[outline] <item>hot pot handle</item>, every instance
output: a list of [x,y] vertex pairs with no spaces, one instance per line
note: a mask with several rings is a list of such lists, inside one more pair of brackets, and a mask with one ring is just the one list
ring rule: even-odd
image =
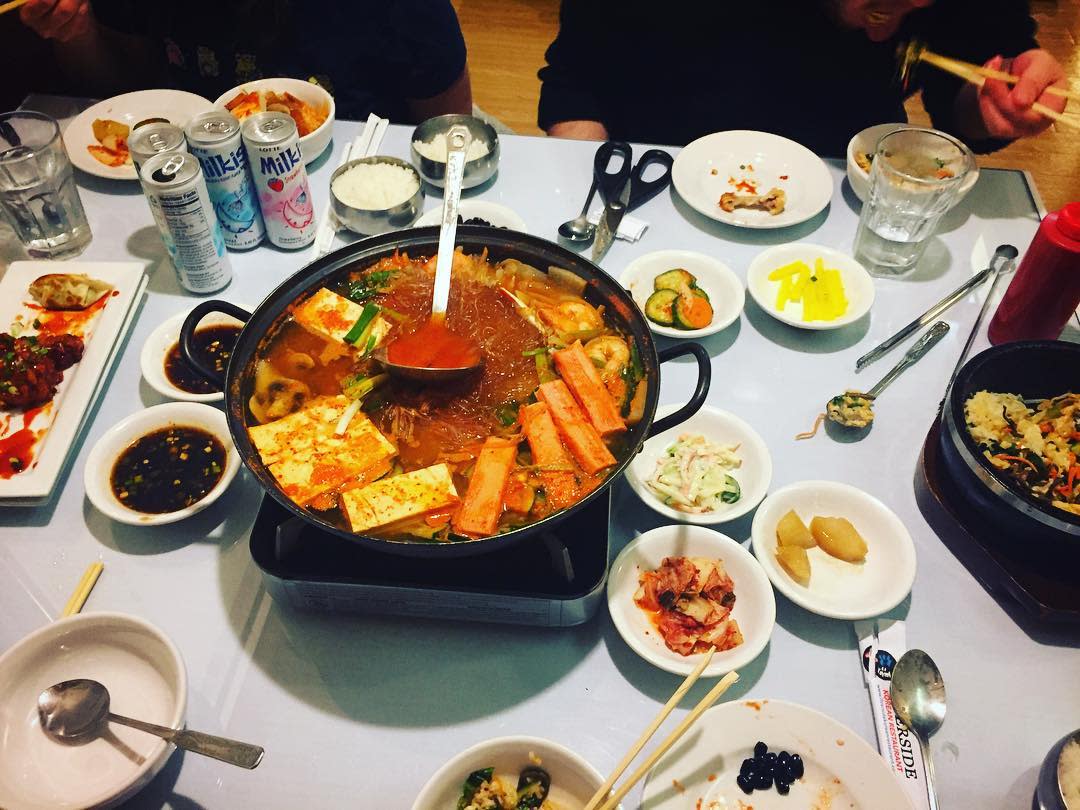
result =
[[181,328],[179,342],[181,353],[185,361],[202,377],[222,391],[225,387],[225,376],[201,363],[194,354],[192,342],[195,331],[203,319],[211,313],[218,312],[227,314],[245,323],[250,319],[251,313],[231,303],[218,300],[211,300],[197,305],[187,316]]
[[698,378],[695,390],[689,401],[676,411],[654,422],[647,431],[647,438],[653,436],[679,424],[693,416],[704,404],[711,382],[711,358],[703,346],[694,342],[686,342],[663,349],[658,354],[660,364],[680,356],[693,355],[698,367]]

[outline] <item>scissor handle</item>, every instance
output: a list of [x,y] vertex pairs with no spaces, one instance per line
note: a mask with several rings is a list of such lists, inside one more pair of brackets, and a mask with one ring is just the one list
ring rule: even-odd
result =
[[[627,142],[607,141],[598,148],[594,160],[594,174],[600,193],[605,205],[609,205],[613,201],[619,199],[631,177],[632,159],[632,149]],[[609,173],[608,168],[611,158],[616,155],[622,156],[621,168]]]
[[[652,149],[645,152],[632,170],[630,193],[626,210],[633,210],[654,197],[670,184],[673,162],[673,158],[669,153],[658,149]],[[654,180],[644,181],[642,175],[646,168],[653,164],[664,166],[662,174]]]

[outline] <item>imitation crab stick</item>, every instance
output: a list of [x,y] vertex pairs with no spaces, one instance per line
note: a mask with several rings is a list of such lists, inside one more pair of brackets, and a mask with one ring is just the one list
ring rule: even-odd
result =
[[506,487],[517,455],[517,445],[514,441],[493,436],[486,439],[477,460],[461,507],[453,521],[454,530],[463,535],[486,536],[495,533],[502,510]]
[[559,373],[601,437],[626,430],[626,426],[619,414],[614,401],[602,382],[597,369],[585,352],[580,341],[575,341],[569,348],[554,353],[554,360]]
[[537,391],[537,398],[547,406],[561,438],[579,464],[586,473],[592,474],[614,464],[616,460],[604,443],[598,431],[587,419],[563,379],[542,384]]

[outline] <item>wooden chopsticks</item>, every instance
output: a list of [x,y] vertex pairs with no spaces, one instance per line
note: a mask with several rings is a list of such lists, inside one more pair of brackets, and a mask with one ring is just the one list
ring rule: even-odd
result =
[[80,612],[104,568],[103,563],[99,561],[90,565],[86,570],[77,587],[70,597],[59,618],[71,616]]
[[29,0],[11,0],[0,5],[0,14],[17,9],[26,3]]
[[[939,55],[928,50],[922,50],[918,55],[918,59],[942,70],[981,87],[987,78],[999,80],[1012,84],[1017,83],[1021,78],[1012,74]],[[1032,104],[1033,110],[1048,118],[1071,127],[1080,128],[1080,123],[1038,102]],[[1080,95],[1067,89],[1052,86],[1045,89],[1047,93],[1068,99],[1080,101]]]
[[711,661],[716,649],[711,649],[702,661],[684,681],[633,745],[619,764],[586,805],[584,810],[613,810],[626,795],[652,768],[661,757],[678,741],[701,715],[714,704],[727,689],[739,680],[737,672],[728,672],[682,721],[656,748],[627,780],[609,796],[614,784],[671,712],[694,684]]

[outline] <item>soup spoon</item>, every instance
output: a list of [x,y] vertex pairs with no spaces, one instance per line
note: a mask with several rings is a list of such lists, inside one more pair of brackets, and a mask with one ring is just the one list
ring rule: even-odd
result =
[[596,226],[588,221],[587,214],[593,198],[597,189],[597,183],[594,179],[581,213],[577,218],[562,223],[558,229],[559,235],[571,242],[582,243],[591,242],[595,236]]
[[905,653],[896,664],[893,670],[891,684],[891,699],[896,715],[906,727],[914,733],[919,742],[926,769],[926,787],[931,810],[937,810],[938,804],[934,781],[934,771],[928,739],[943,725],[946,711],[946,693],[942,675],[933,660],[923,650],[913,649]]
[[431,315],[430,321],[415,332],[393,341],[389,346],[376,350],[372,355],[391,375],[429,384],[453,381],[477,371],[482,364],[482,356],[475,341],[451,332],[445,324],[454,254],[461,186],[470,131],[463,125],[454,125],[447,134],[448,150],[443,209],[437,256]]
[[874,419],[873,402],[899,375],[920,359],[950,331],[949,323],[938,321],[917,340],[899,362],[874,386],[866,393],[849,390],[829,400],[826,406],[826,415],[829,420],[844,427],[860,429],[868,427]]
[[157,736],[184,750],[214,758],[243,768],[254,769],[261,761],[265,751],[262,747],[208,734],[181,729],[175,729],[125,717],[110,712],[110,695],[105,685],[90,679],[75,679],[59,683],[41,692],[38,698],[38,711],[41,727],[50,737],[66,743],[82,742],[101,736],[105,733],[110,722],[134,728]]

